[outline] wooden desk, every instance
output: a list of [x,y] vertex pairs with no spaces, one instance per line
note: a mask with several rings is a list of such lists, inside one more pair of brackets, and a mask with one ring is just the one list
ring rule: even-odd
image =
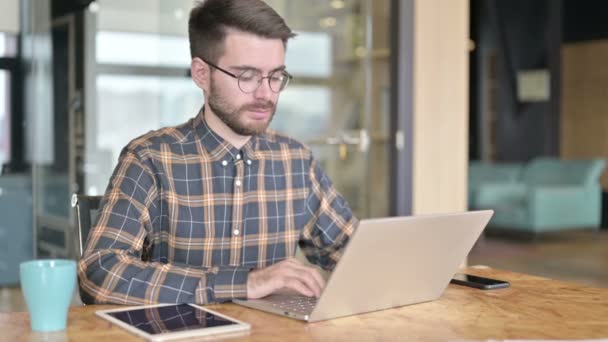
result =
[[[439,301],[426,303],[310,324],[230,304],[209,306],[213,309],[252,324],[251,334],[240,339],[252,341],[293,341],[360,340],[364,341],[381,340],[436,340],[441,341],[471,339],[563,339],[608,338],[608,289],[593,288],[527,275],[489,269],[466,269],[469,273],[511,281],[511,288],[491,291],[484,291],[454,285],[450,285]],[[0,314],[0,340],[13,341],[21,340],[34,341],[122,341],[139,340],[135,336],[95,316],[94,311],[112,307],[110,306],[75,307],[70,310],[68,328],[65,332],[44,334],[30,332],[28,313],[16,313]]]

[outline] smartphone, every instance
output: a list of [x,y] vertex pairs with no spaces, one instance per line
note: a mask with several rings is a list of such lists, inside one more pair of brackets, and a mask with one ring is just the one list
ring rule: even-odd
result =
[[510,286],[509,282],[488,278],[460,273],[456,273],[450,283],[454,284],[472,287],[485,290],[494,289],[505,288]]

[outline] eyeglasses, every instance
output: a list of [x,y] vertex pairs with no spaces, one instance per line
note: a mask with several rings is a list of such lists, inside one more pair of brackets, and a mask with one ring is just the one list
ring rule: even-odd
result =
[[203,61],[212,67],[238,80],[238,86],[241,91],[245,93],[253,93],[258,89],[264,79],[268,79],[268,83],[270,88],[273,92],[278,93],[285,89],[289,82],[294,77],[285,70],[276,70],[270,73],[268,76],[264,77],[260,71],[251,69],[245,70],[238,76],[218,66],[203,59]]

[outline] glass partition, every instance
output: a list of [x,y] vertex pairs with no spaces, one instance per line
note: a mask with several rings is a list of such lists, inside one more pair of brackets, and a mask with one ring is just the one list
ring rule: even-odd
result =
[[[303,1],[272,0],[267,2],[284,17],[298,36],[289,42],[286,58],[287,69],[294,75],[293,82],[281,95],[272,128],[292,136],[309,145],[339,189],[345,196],[359,217],[388,216],[389,157],[388,153],[389,91],[389,22],[390,4],[389,0]],[[85,166],[86,193],[92,195],[103,193],[122,147],[132,139],[150,130],[181,123],[196,114],[204,100],[201,92],[187,75],[190,63],[187,36],[187,18],[193,1],[138,1],[98,0],[94,13],[90,13],[95,42],[89,53],[94,57],[93,78],[95,103],[93,111],[87,113],[87,126]],[[139,25],[132,25],[136,17]]]

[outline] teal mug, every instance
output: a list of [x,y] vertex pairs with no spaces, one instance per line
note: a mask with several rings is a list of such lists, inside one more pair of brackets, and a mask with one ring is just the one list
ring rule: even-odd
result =
[[64,330],[66,326],[68,310],[73,296],[76,282],[76,262],[72,260],[54,259],[36,260],[24,262],[20,264],[20,275],[21,287],[30,315],[31,330],[40,332]]

